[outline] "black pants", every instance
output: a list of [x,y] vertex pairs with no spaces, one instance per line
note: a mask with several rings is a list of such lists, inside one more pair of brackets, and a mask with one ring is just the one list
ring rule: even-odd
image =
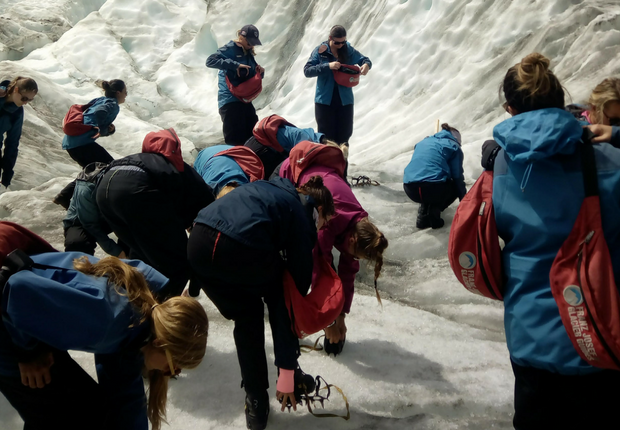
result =
[[333,92],[331,104],[327,105],[315,103],[315,116],[318,128],[318,132],[324,133],[327,139],[334,141],[339,144],[349,142],[353,132],[354,108],[353,104],[343,106],[339,94],[338,87],[336,84]]
[[64,247],[65,252],[83,252],[93,256],[97,245],[95,238],[83,228],[79,221],[70,227],[64,230],[65,241],[64,243],[65,249]]
[[224,317],[235,321],[234,336],[241,373],[246,392],[258,394],[269,387],[267,363],[264,347],[264,301],[267,305],[269,313],[269,320],[272,331],[276,361],[275,366],[292,369],[296,367],[299,354],[299,346],[297,338],[291,328],[291,322],[284,301],[282,282],[283,263],[278,252],[268,252],[249,247],[234,240],[205,225],[197,223],[192,230],[188,245],[188,257],[194,273],[191,286],[192,292],[201,287]]
[[168,285],[158,294],[162,298],[181,294],[189,278],[189,265],[187,261],[187,235],[181,218],[170,203],[171,197],[151,184],[148,174],[144,172],[123,170],[111,170],[103,176],[97,190],[97,203],[104,218],[119,239],[130,248],[128,258],[141,260],[150,265],[170,279]]
[[19,376],[6,376],[0,375],[0,391],[17,411],[24,421],[24,430],[40,430],[57,429],[80,430],[85,428],[94,429],[107,429],[106,416],[109,411],[104,402],[105,400],[97,383],[71,358],[67,352],[55,352],[54,357],[54,364],[50,367],[51,383],[42,388],[31,388],[23,385]]
[[219,109],[219,113],[223,122],[223,129],[224,139],[226,144],[239,146],[244,144],[253,134],[253,129],[258,120],[255,109],[252,103],[232,102],[223,106]]
[[264,146],[260,143],[253,136],[247,140],[244,146],[250,148],[262,161],[264,168],[264,178],[268,180],[274,171],[289,155],[285,152],[279,152],[269,147]]
[[539,369],[524,367],[512,363],[515,380],[515,393],[514,398],[515,414],[513,423],[516,430],[546,430],[553,429],[572,430],[593,429],[614,429],[620,426],[617,408],[620,403],[620,372],[608,370],[585,376],[574,376],[562,375]]
[[409,198],[415,202],[431,206],[442,212],[456,200],[458,196],[457,188],[453,180],[449,180],[445,182],[414,182],[404,184],[404,190]]
[[[83,168],[94,162],[100,162],[109,164],[114,159],[103,147],[96,143],[92,143],[67,150],[71,158],[79,164]],[[65,187],[61,191],[55,198],[64,208],[68,208],[75,188],[75,181],[73,181]]]

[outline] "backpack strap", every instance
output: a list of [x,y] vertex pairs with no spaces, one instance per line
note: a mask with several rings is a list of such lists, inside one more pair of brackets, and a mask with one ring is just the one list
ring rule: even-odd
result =
[[598,196],[599,194],[598,181],[596,165],[595,154],[591,139],[594,136],[589,129],[585,128],[582,135],[581,156],[581,160],[583,175],[585,197]]

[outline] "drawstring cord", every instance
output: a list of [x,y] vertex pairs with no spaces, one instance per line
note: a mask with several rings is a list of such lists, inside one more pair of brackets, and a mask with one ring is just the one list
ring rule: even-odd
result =
[[530,177],[533,165],[534,164],[529,164],[526,168],[520,187],[521,191],[524,192]]

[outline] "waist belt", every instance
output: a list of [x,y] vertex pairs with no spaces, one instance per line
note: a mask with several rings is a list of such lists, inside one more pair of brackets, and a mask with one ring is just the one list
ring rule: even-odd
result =
[[137,166],[129,165],[117,165],[119,166],[114,166],[110,168],[110,171],[124,170],[125,171],[134,171],[138,172],[147,173],[145,170]]

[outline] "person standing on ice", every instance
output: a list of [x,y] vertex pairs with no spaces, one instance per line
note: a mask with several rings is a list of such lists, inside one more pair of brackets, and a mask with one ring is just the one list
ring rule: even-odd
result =
[[464,158],[461,146],[461,136],[458,130],[444,123],[441,131],[432,136],[426,138],[415,145],[412,157],[404,172],[404,190],[409,198],[415,202],[420,203],[416,223],[417,229],[425,229],[431,227],[435,229],[444,227],[444,221],[441,217],[441,213],[457,199],[462,200],[467,191],[464,178],[463,162]]
[[[339,76],[355,76],[346,74],[352,70],[346,66],[356,65],[360,66],[359,75],[365,76],[372,67],[372,61],[352,47],[347,40],[347,34],[345,28],[339,24],[331,28],[328,39],[315,48],[304,68],[305,77],[312,78],[317,77],[315,100],[315,115],[319,133],[325,134],[326,138],[341,144],[348,144],[353,132],[354,109],[353,84],[359,82],[359,78],[351,82],[348,78],[341,80]],[[336,81],[337,77],[340,83]]]
[[312,278],[313,260],[312,252],[318,232],[334,213],[333,198],[318,176],[297,190],[289,180],[278,178],[268,181],[258,181],[243,186],[217,200],[198,214],[188,242],[188,259],[195,275],[190,284],[189,295],[196,296],[203,290],[225,318],[235,320],[234,337],[242,378],[242,385],[246,390],[245,411],[248,430],[263,430],[266,426],[269,413],[269,379],[264,343],[264,302],[268,308],[275,354],[275,364],[279,370],[276,397],[282,401],[282,411],[289,400],[296,411],[294,386],[306,378],[296,362],[300,354],[297,335],[293,331],[285,300],[283,284],[283,271],[288,270],[303,297],[308,293]]
[[[128,94],[126,84],[120,78],[109,81],[102,81],[101,86],[105,93],[104,96],[92,100],[87,104],[88,108],[83,112],[83,124],[92,128],[82,134],[73,136],[65,134],[61,147],[66,150],[72,159],[83,168],[94,162],[109,163],[115,159],[105,149],[96,142],[96,138],[110,136],[115,133],[115,127],[113,123],[120,110],[119,105],[124,103]],[[75,187],[75,180],[54,197],[53,202],[67,209]]]
[[231,145],[243,145],[252,135],[252,130],[259,119],[251,100],[243,99],[234,95],[233,91],[242,84],[260,86],[260,81],[264,75],[264,68],[256,63],[254,47],[262,45],[257,28],[253,25],[245,25],[237,33],[237,38],[218,49],[216,53],[210,55],[206,61],[206,67],[219,69],[218,76],[218,108],[223,124],[223,131],[225,143]]
[[[141,261],[123,261],[113,257],[99,259],[79,253],[44,252],[27,258],[30,249],[52,248],[42,239],[32,241],[35,235],[19,226],[0,225],[3,235],[10,234],[11,239],[23,243],[18,260],[15,252],[0,255],[3,267],[0,273],[2,295],[0,329],[0,390],[24,421],[24,429],[87,429],[148,430],[150,421],[153,429],[158,430],[165,421],[168,380],[185,368],[196,368],[205,355],[209,321],[204,309],[197,300],[186,297],[175,297],[163,302],[157,301],[153,294],[165,286],[168,279]],[[69,355],[68,350],[84,351],[94,354],[98,382],[94,381]],[[148,374],[149,394],[146,398],[143,379]],[[16,234],[26,234],[23,239]]]
[[[502,84],[506,110],[512,117],[495,126],[492,136],[502,149],[496,156],[493,168],[493,204],[498,233],[505,243],[502,253],[502,265],[506,279],[504,295],[504,319],[507,344],[515,377],[514,429],[601,429],[615,427],[620,396],[617,389],[620,384],[620,372],[593,367],[580,357],[567,333],[551,290],[550,271],[558,252],[572,231],[585,195],[581,165],[582,125],[565,108],[565,94],[561,84],[549,68],[550,60],[537,52],[527,56],[508,70]],[[610,253],[615,280],[620,278],[620,150],[612,145],[593,145],[596,161],[603,233]],[[567,406],[578,400],[580,413],[567,413]]]
[[36,82],[32,78],[18,77],[11,81],[7,80],[0,82],[0,174],[1,172],[0,184],[6,188],[10,185],[14,174],[14,168],[18,154],[18,148],[21,136],[24,116],[24,110],[23,106],[32,101],[38,92],[38,87]]
[[190,269],[187,260],[187,236],[186,229],[190,228],[194,219],[200,210],[214,201],[212,191],[196,171],[183,161],[180,140],[172,128],[148,133],[144,139],[141,153],[114,160],[99,181],[96,192],[96,202],[103,217],[119,239],[130,248],[128,258],[141,260],[152,266],[170,279],[168,285],[158,293],[163,297],[181,294],[190,276]]
[[[338,146],[320,145],[308,141],[298,144],[291,152],[290,157],[283,162],[278,172],[279,176],[289,179],[300,187],[316,175],[320,177],[333,196],[336,215],[325,228],[319,231],[317,247],[313,250],[316,263],[318,254],[324,256],[330,264],[333,264],[333,248],[337,249],[340,253],[337,273],[342,282],[345,300],[342,312],[330,327],[325,328],[325,337],[324,348],[327,353],[336,355],[342,352],[346,338],[347,328],[345,322],[346,315],[350,312],[354,293],[354,281],[360,267],[359,259],[375,262],[374,270],[375,290],[377,286],[377,280],[380,275],[383,263],[383,253],[388,246],[388,240],[383,234],[368,218],[368,214],[363,208],[344,179],[345,160],[342,151]],[[313,283],[318,273],[318,268],[315,264],[313,275]]]

